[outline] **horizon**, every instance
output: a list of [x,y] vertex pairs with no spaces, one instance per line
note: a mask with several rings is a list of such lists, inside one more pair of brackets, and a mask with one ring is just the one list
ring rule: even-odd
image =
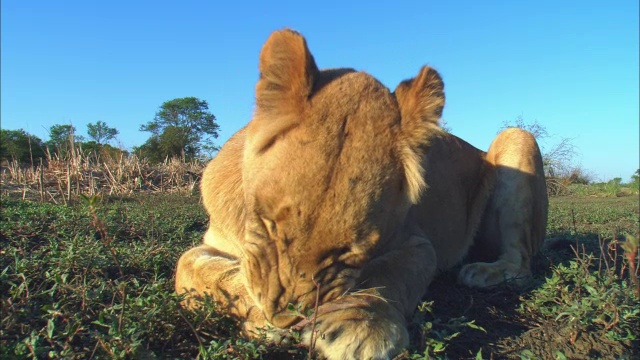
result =
[[260,48],[272,31],[287,27],[298,30],[305,38],[319,68],[351,67],[371,74],[392,90],[401,81],[415,76],[424,64],[436,68],[444,79],[447,101],[442,118],[457,136],[485,151],[503,124],[522,117],[526,123],[537,122],[546,128],[551,138],[541,144],[548,149],[563,138],[570,138],[578,151],[574,163],[593,175],[596,182],[619,177],[626,183],[640,166],[638,2],[626,2],[615,7],[594,1],[558,4],[550,1],[531,3],[479,3],[467,1],[409,5],[404,1],[378,6],[328,1],[321,8],[299,3],[286,6],[286,2],[213,4],[206,2],[113,2],[102,4],[69,1],[62,3],[1,2],[1,129],[21,129],[46,141],[49,126],[72,123],[79,134],[86,135],[86,124],[102,121],[119,130],[118,141],[128,150],[143,144],[151,135],[138,129],[153,118],[164,101],[191,96],[207,101],[220,126],[219,146],[251,119]]

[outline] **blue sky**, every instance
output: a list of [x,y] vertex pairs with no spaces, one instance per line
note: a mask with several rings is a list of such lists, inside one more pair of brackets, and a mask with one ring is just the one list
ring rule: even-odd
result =
[[416,75],[421,66],[427,63],[440,71],[446,84],[447,103],[443,117],[456,135],[485,150],[502,124],[521,116],[528,122],[537,121],[553,136],[542,145],[548,149],[563,137],[571,137],[579,152],[575,162],[594,174],[597,181],[621,176],[625,182],[640,165],[638,0],[598,1],[384,1],[325,1],[321,2],[245,1],[48,1],[2,0],[1,5],[1,128],[23,129],[46,140],[50,125],[72,123],[82,135],[86,134],[86,124],[100,120],[120,130],[119,143],[128,148],[144,143],[149,134],[138,131],[141,124],[151,120],[162,102],[178,97],[193,96],[206,100],[222,128],[219,145],[250,120],[254,104],[254,86],[258,76],[257,64],[260,47],[272,31],[288,26],[303,33],[320,68],[350,67],[368,72],[392,89],[402,80]]

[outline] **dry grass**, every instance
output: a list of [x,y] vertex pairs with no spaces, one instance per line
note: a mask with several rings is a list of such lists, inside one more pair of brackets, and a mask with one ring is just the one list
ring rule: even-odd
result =
[[25,166],[16,161],[11,161],[3,164],[0,176],[3,196],[20,196],[24,199],[44,201],[51,201],[55,203],[68,203],[82,195],[127,195],[137,192],[171,192],[190,193],[194,191],[206,163],[199,161],[186,162],[179,159],[167,159],[161,164],[151,164],[145,159],[141,159],[134,155],[127,156],[121,155],[117,159],[107,156],[102,157],[95,153],[85,154],[79,149],[74,149],[63,157],[47,154],[47,159],[33,166]]

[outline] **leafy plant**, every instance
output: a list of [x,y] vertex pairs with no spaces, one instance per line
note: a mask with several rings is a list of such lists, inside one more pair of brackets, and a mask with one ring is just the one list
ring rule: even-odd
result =
[[634,194],[639,194],[640,192],[640,169],[638,169],[631,177],[631,183],[629,184],[630,188]]
[[[0,216],[0,298],[2,312],[0,332],[0,358],[62,358],[75,359],[106,358],[291,359],[308,359],[309,351],[294,340],[276,345],[261,339],[248,339],[241,334],[236,319],[225,316],[211,299],[205,299],[196,311],[187,311],[179,305],[184,299],[174,293],[174,267],[180,254],[201,241],[208,219],[197,196],[173,194],[137,194],[124,197],[86,195],[86,200],[67,205],[16,200],[12,197],[3,197]],[[624,357],[624,346],[637,341],[639,330],[638,274],[637,230],[640,222],[637,198],[589,198],[551,198],[548,232],[550,238],[570,239],[569,244],[579,243],[580,252],[552,250],[543,255],[553,265],[537,269],[536,277],[546,276],[532,292],[524,292],[519,303],[517,294],[501,306],[489,301],[508,293],[492,290],[482,293],[447,283],[441,300],[422,302],[411,327],[412,348],[396,359],[521,357],[539,359],[587,357],[586,353],[571,353],[572,345],[543,354],[538,350],[545,344],[539,339],[532,340],[527,347],[506,346],[509,336],[522,341],[530,331],[557,331],[558,339],[568,342],[585,334],[596,338],[598,346],[619,345],[601,357]],[[495,320],[487,312],[502,311],[504,316],[493,331],[483,332]],[[313,319],[313,312],[293,306],[289,309],[306,319]],[[462,301],[460,310],[451,309],[460,297],[476,299],[473,307]],[[497,332],[504,325],[516,328],[506,333]],[[448,309],[446,317],[439,309]]]
[[621,181],[622,179],[618,177],[613,179],[609,181],[605,184],[605,190],[607,194],[614,197],[619,195],[621,190]]
[[[470,329],[486,332],[486,330],[476,324],[474,320],[469,320],[464,317],[460,317],[448,319],[445,323],[438,318],[433,316],[433,301],[424,301],[418,307],[414,321],[420,324],[420,342],[419,347],[424,348],[421,353],[414,353],[408,357],[413,360],[427,359],[443,357],[449,344],[465,330]],[[478,353],[481,354],[481,348]]]
[[[576,258],[565,265],[561,263],[554,267],[551,275],[540,288],[534,290],[529,299],[525,299],[520,306],[520,312],[528,317],[540,319],[536,321],[552,320],[571,330],[571,338],[567,340],[573,342],[580,333],[595,332],[605,341],[638,340],[637,329],[640,318],[640,299],[637,292],[637,274],[635,266],[631,266],[631,271],[625,272],[618,262],[623,261],[618,255],[600,257],[600,265],[593,254],[575,249]],[[637,246],[632,240],[625,248],[632,251],[626,260],[631,264],[637,255]],[[616,244],[607,248],[612,249],[620,244]]]
[[44,142],[36,136],[29,134],[22,129],[14,130],[0,129],[0,159],[7,160],[16,160],[21,163],[24,164],[28,163],[32,165],[36,164],[38,159],[42,159],[45,157],[44,148]]

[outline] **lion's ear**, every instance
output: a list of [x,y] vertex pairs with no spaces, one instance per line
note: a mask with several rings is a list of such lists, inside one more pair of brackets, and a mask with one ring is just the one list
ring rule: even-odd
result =
[[416,78],[406,80],[400,83],[394,92],[398,102],[401,112],[403,128],[418,130],[432,124],[438,124],[441,117],[445,102],[444,88],[444,84],[440,76],[437,71],[430,67],[424,66]]
[[401,122],[402,132],[400,146],[400,152],[404,164],[408,195],[412,202],[416,203],[419,199],[422,192],[426,187],[422,165],[422,148],[433,134],[440,132],[438,125],[445,103],[444,84],[438,72],[425,65],[420,71],[417,77],[401,82],[394,92],[401,112]]
[[292,30],[287,29],[273,32],[262,48],[259,65],[260,78],[256,86],[256,113],[254,118],[256,127],[255,137],[252,142],[254,151],[260,151],[272,141],[275,137],[293,126],[298,122],[313,88],[314,83],[318,73],[318,69],[303,36]]

